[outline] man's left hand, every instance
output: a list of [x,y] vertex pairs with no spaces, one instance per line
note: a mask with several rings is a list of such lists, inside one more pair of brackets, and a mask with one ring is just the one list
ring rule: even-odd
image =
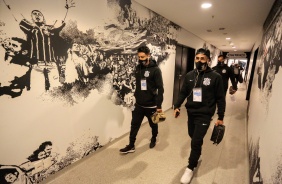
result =
[[160,113],[162,112],[162,109],[157,109],[157,112]]
[[222,125],[224,124],[223,120],[217,120],[215,123],[216,126],[221,125]]

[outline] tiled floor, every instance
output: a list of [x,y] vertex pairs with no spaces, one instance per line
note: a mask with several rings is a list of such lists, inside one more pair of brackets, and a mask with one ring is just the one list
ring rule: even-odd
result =
[[[43,182],[50,184],[178,184],[186,166],[188,157],[190,150],[190,139],[187,134],[187,124],[186,126],[187,116],[183,107],[183,111],[179,118],[174,119],[172,110],[166,110],[167,120],[159,125],[159,133],[157,145],[154,149],[149,149],[149,143],[151,134],[149,125],[146,122],[141,128],[137,137],[136,148],[136,152],[123,155],[119,153],[119,149],[125,146],[128,142],[128,134],[114,141],[97,152],[86,158],[53,175]],[[217,146],[211,143],[210,138],[213,125],[212,122],[204,141],[202,156],[202,160],[199,164],[199,167],[195,171],[191,184],[249,184],[248,173],[248,160],[247,145],[246,116],[247,102],[245,99],[246,90],[242,83],[236,94],[236,102],[231,101],[230,94],[226,95],[227,103],[226,115],[224,121],[226,128],[225,136],[222,142]],[[218,117],[215,115],[214,120]]]

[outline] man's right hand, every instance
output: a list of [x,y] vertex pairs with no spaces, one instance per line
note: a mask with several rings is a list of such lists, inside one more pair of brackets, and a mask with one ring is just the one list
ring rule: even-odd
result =
[[180,114],[180,109],[176,108],[174,111],[174,117],[177,118]]

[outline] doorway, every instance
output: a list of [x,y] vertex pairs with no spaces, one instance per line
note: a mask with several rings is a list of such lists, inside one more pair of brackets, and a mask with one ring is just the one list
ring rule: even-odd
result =
[[257,48],[254,53],[254,56],[252,66],[250,75],[249,82],[247,87],[246,100],[249,100],[250,98],[251,91],[253,79],[254,77],[255,70],[257,58],[259,48]]
[[182,85],[184,81],[185,75],[190,71],[194,69],[194,65],[195,49],[188,47],[187,47],[183,45],[177,44],[176,48],[175,67],[174,83],[173,98],[173,104],[175,103],[179,95]]

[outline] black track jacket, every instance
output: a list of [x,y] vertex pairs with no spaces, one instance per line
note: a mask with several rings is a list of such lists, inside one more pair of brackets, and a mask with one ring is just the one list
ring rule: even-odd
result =
[[230,78],[232,86],[233,86],[233,89],[237,90],[237,86],[235,82],[235,78],[232,70],[227,64],[222,65],[218,64],[212,68],[214,70],[222,76],[224,89],[225,91],[226,92],[228,88],[228,84],[229,78]]
[[[163,86],[162,74],[160,69],[154,60],[150,60],[150,62],[148,66],[144,66],[143,64],[138,64],[136,67],[135,75],[136,79],[136,89],[134,94],[136,101],[137,104],[144,107],[152,107],[157,106],[158,109],[161,109],[162,106],[164,89]],[[148,90],[141,90],[141,80],[146,79],[147,89]]]
[[[197,70],[195,69],[187,73],[184,80],[179,96],[176,103],[174,104],[174,108],[179,108],[185,99],[187,98],[187,101],[185,105],[189,114],[196,115],[210,116],[210,117],[214,115],[217,104],[218,112],[218,120],[223,120],[224,116],[226,103],[225,98],[225,93],[224,93],[222,77],[217,73],[209,67],[204,71],[200,72],[199,75]],[[202,102],[193,102],[193,88],[202,88]],[[197,80],[197,74],[199,79]],[[196,83],[195,85],[195,81],[198,81]]]

